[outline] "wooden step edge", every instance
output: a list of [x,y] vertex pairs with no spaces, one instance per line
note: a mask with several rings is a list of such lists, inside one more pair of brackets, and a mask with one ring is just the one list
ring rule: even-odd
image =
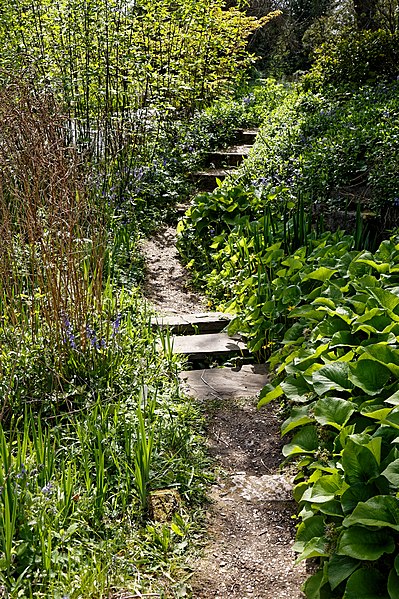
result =
[[234,317],[229,314],[218,312],[205,312],[205,313],[158,316],[150,320],[153,329],[169,330],[171,333],[179,335],[210,333],[218,333],[224,330],[229,324]]
[[244,356],[250,354],[245,342],[238,336],[231,337],[225,333],[208,333],[210,334],[179,336],[172,336],[170,340],[170,345],[172,349],[173,353],[183,355],[192,360],[196,360],[209,359],[221,357],[232,357],[238,355]]
[[244,156],[248,155],[252,147],[251,145],[241,145],[239,146],[234,146],[221,150],[216,150],[208,153],[209,155],[224,156]]
[[269,370],[266,364],[241,364],[236,367],[230,367],[214,368],[185,371],[179,373],[180,384],[185,393],[190,397],[202,400],[218,397],[224,399],[251,397],[257,396],[266,384],[270,383]]
[[210,178],[214,177],[220,178],[228,176],[236,171],[235,167],[225,167],[221,168],[210,168],[205,170],[193,172],[192,175],[193,177],[198,178],[202,177],[204,178],[208,177]]

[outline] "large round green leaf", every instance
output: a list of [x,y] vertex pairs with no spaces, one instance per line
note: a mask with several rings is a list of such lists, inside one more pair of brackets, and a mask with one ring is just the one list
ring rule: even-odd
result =
[[313,410],[316,421],[323,425],[329,425],[340,430],[347,422],[352,414],[356,410],[356,406],[352,402],[346,401],[342,399],[329,397],[319,399]]
[[379,495],[357,505],[352,514],[344,519],[343,525],[347,527],[359,524],[366,526],[377,527],[389,527],[399,532],[399,499],[388,495]]
[[349,438],[342,453],[342,464],[344,468],[345,478],[349,484],[354,484],[359,482],[364,483],[375,477],[379,476],[379,465],[372,451],[367,447],[354,442]]
[[343,599],[389,599],[386,586],[386,580],[376,569],[370,568],[361,568],[352,574],[347,583]]
[[318,448],[319,444],[318,436],[316,428],[313,426],[306,426],[302,429],[295,435],[290,443],[284,446],[282,452],[285,457],[303,453],[312,453]]
[[343,531],[339,541],[336,553],[339,555],[345,555],[359,560],[372,561],[379,559],[385,553],[392,553],[395,548],[395,543],[391,535],[387,534],[386,531],[375,531],[359,526],[355,526]]
[[360,563],[359,560],[346,556],[342,556],[334,554],[331,558],[328,563],[328,579],[330,583],[331,589],[333,590],[346,579],[358,568]]
[[376,395],[384,388],[391,376],[390,370],[382,364],[373,360],[365,359],[350,365],[349,378],[352,383],[363,390],[369,395]]
[[331,391],[342,391],[351,390],[353,386],[349,379],[349,366],[347,362],[333,362],[324,366],[313,374],[313,386],[315,391],[320,396]]
[[294,406],[291,411],[290,415],[283,423],[281,427],[281,432],[283,436],[296,427],[300,426],[314,422],[314,417],[310,415],[310,411],[315,403],[310,403],[312,404],[298,406]]

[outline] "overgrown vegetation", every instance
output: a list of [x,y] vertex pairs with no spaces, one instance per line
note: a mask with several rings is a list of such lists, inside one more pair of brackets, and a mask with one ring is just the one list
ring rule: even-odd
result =
[[[181,395],[177,375],[180,365],[165,338],[162,351],[151,327],[149,312],[136,289],[143,272],[136,242],[187,188],[185,174],[197,157],[202,127],[212,131],[198,111],[215,99],[230,94],[254,58],[244,50],[249,33],[271,20],[248,18],[236,7],[223,11],[224,2],[128,2],[116,0],[37,2],[16,1],[0,9],[0,228],[2,239],[0,258],[0,595],[7,597],[104,597],[148,593],[161,597],[189,596],[185,553],[198,532],[199,511],[209,473],[199,434],[202,426],[200,412]],[[155,515],[152,505],[154,491],[165,491],[174,499],[164,518]],[[222,139],[232,134],[227,117]]]
[[302,82],[286,87],[278,105],[266,107],[254,150],[239,172],[229,177],[211,194],[198,195],[179,226],[181,254],[215,306],[235,314],[230,333],[242,332],[259,358],[268,360],[275,379],[261,394],[259,408],[273,401],[286,414],[281,433],[289,437],[282,453],[294,464],[297,474],[294,495],[300,506],[296,546],[300,560],[315,558],[319,566],[304,586],[309,599],[371,597],[397,598],[398,591],[397,525],[399,514],[397,468],[398,321],[397,239],[390,230],[396,228],[399,185],[396,174],[398,170],[398,61],[392,58],[396,50],[396,33],[380,31],[344,31],[341,36],[320,49],[314,66]]
[[[261,397],[260,406],[277,399],[287,414],[282,433],[293,436],[283,451],[296,465],[299,481],[294,493],[301,506],[296,547],[301,558],[318,557],[320,568],[304,587],[308,598],[397,597],[398,559],[396,552],[399,514],[396,446],[398,351],[398,240],[381,240],[395,223],[398,201],[398,117],[397,2],[297,3],[263,5],[257,19],[244,13],[244,2],[227,8],[222,0],[184,1],[66,0],[57,3],[16,0],[0,9],[0,229],[3,241],[0,251],[0,594],[9,597],[116,597],[122,593],[156,593],[159,597],[189,596],[183,555],[197,533],[194,517],[210,475],[199,438],[201,415],[181,395],[177,381],[178,364],[165,337],[160,351],[137,288],[143,269],[136,245],[140,234],[151,229],[191,187],[186,174],[198,166],[210,150],[231,140],[238,126],[260,126],[257,144],[244,167],[212,194],[198,195],[180,228],[180,250],[198,282],[205,285],[213,303],[236,314],[230,332],[243,332],[260,359],[268,358],[277,378]],[[256,59],[246,50],[249,37],[264,30],[271,36],[257,41],[259,47],[275,46],[262,63],[281,75],[315,64],[301,83],[281,84],[267,77],[247,86],[247,71]],[[163,522],[150,521],[152,492],[169,490],[174,505]]]

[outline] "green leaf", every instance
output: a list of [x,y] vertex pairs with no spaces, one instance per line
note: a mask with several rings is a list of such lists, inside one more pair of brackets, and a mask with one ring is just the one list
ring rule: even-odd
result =
[[398,488],[399,488],[399,459],[395,459],[397,460],[392,461],[387,467],[381,474],[383,476],[388,480],[393,487]]
[[366,568],[364,567],[354,572],[350,577],[347,583],[343,599],[389,599],[386,589],[386,581],[383,575],[381,575],[375,568]]
[[330,391],[334,391],[338,390],[343,391],[350,390],[354,387],[348,378],[349,372],[349,365],[345,362],[333,362],[324,366],[313,375],[313,385],[314,389],[318,395],[322,395]]
[[330,599],[332,596],[326,584],[326,578],[324,574],[323,570],[319,570],[319,571],[308,578],[305,583],[303,589],[307,599]]
[[391,373],[389,369],[383,365],[373,360],[364,359],[350,365],[349,379],[355,386],[359,387],[369,395],[374,395],[379,394],[391,377]]
[[381,422],[384,421],[391,412],[393,408],[387,408],[383,406],[373,405],[368,405],[362,408],[360,413],[364,416],[374,419]]
[[359,337],[355,336],[351,331],[343,330],[339,330],[338,332],[334,333],[331,339],[330,346],[331,348],[344,346],[351,347],[355,347],[359,346],[361,341]]
[[303,521],[298,527],[295,542],[293,546],[293,550],[298,553],[302,552],[306,544],[315,537],[320,537],[324,535],[325,529],[324,517],[320,516],[313,516]]
[[342,518],[344,516],[341,501],[337,499],[332,499],[334,500],[327,501],[321,504],[317,504],[318,510],[322,513],[330,516]]
[[373,561],[379,559],[385,553],[392,553],[395,548],[395,543],[392,537],[385,531],[375,531],[359,526],[355,526],[343,531],[339,540],[336,553],[339,555],[345,555],[360,560]]
[[303,277],[302,281],[310,280],[308,279],[317,280],[323,282],[331,278],[334,273],[339,272],[335,269],[332,269],[324,267],[321,267]]
[[323,557],[328,555],[327,548],[329,544],[327,537],[314,537],[306,544],[303,550],[299,556],[296,560],[296,564],[303,560],[312,558],[317,557]]
[[331,589],[333,590],[337,587],[353,573],[358,567],[360,562],[353,558],[346,556],[342,556],[334,554],[331,558],[328,563],[328,579],[330,583]]
[[312,391],[310,387],[306,382],[302,375],[296,376],[298,377],[290,376],[286,377],[284,381],[280,385],[280,386],[287,398],[291,401],[298,403],[303,403],[308,401],[311,395]]
[[295,428],[315,421],[314,420],[313,416],[309,416],[309,411],[312,407],[314,403],[302,406],[294,406],[291,410],[290,416],[283,422],[281,429],[282,436],[283,436]]
[[319,442],[316,427],[312,426],[306,426],[298,432],[293,438],[291,442],[283,447],[282,453],[286,457],[303,453],[312,453],[319,447]]
[[390,599],[399,599],[399,576],[395,568],[392,568],[389,574],[388,579],[388,591]]
[[320,312],[311,305],[303,305],[295,308],[286,315],[290,318],[304,317],[308,319],[319,321],[323,320],[324,314]]
[[267,404],[271,401],[283,395],[283,391],[280,385],[274,387],[268,383],[263,389],[260,394],[260,400],[257,406],[259,408]]
[[388,495],[380,495],[370,499],[365,502],[360,502],[355,508],[352,514],[344,519],[343,525],[347,527],[358,524],[373,527],[388,527],[399,532],[399,499]]
[[329,397],[325,397],[318,400],[313,410],[315,418],[321,425],[329,425],[340,430],[348,421],[351,415],[356,411],[356,407],[353,403],[342,399]]
[[399,391],[396,391],[396,392],[386,399],[385,402],[392,405],[397,406],[399,405]]
[[375,495],[375,489],[374,485],[363,483],[358,482],[353,484],[342,494],[341,499],[341,503],[344,513],[350,514],[360,501],[366,501]]
[[[379,476],[379,463],[371,450],[365,446],[355,443],[352,439],[348,439],[345,447],[342,453],[342,464],[344,468],[345,476],[346,481],[350,484],[362,483],[367,482],[372,478]],[[379,441],[381,445],[381,439]]]
[[392,311],[399,303],[399,297],[387,290],[377,287],[373,287],[368,290],[371,296],[377,299],[377,300],[384,309]]
[[315,483],[312,488],[310,488],[303,494],[302,500],[310,501],[312,504],[328,502],[334,499],[336,494],[342,493],[343,482],[340,475],[337,472],[337,474],[321,476]]

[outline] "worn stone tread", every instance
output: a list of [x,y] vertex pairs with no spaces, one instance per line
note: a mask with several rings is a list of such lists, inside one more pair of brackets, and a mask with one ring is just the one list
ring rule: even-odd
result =
[[248,353],[246,343],[239,339],[234,339],[225,333],[215,333],[211,334],[193,335],[179,336],[172,336],[172,342],[173,352],[177,354],[182,354],[188,356],[192,359],[212,358],[214,356],[224,356],[226,357],[241,354]]
[[217,333],[222,331],[230,322],[233,317],[228,314],[220,312],[204,312],[206,313],[183,314],[164,316],[159,316],[152,320],[152,328],[169,329],[172,333],[179,334]]
[[209,168],[199,171],[197,171],[192,175],[196,178],[222,178],[227,176],[230,174],[235,172],[235,167],[225,167],[223,168]]
[[218,368],[202,370],[184,371],[179,375],[183,388],[188,395],[199,400],[218,399],[225,399],[249,397],[256,396],[269,381],[268,371],[266,365],[260,365],[243,365],[240,369],[232,368]]
[[249,152],[252,146],[250,145],[235,145],[237,146],[232,146],[225,149],[212,152],[209,155],[209,161],[216,167],[220,167],[228,166],[230,167],[237,166],[242,163],[245,158],[249,155]]
[[239,129],[237,132],[237,143],[246,144],[253,144],[257,135],[259,131],[258,129]]

